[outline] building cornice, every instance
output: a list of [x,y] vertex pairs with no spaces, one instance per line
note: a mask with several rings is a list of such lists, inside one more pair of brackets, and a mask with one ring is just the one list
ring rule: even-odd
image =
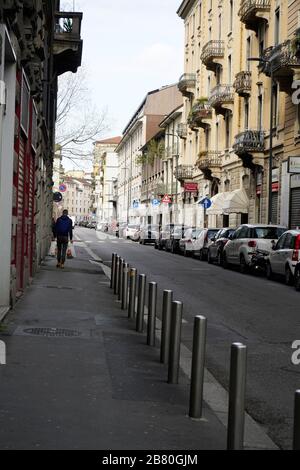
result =
[[178,16],[184,20],[185,20],[190,11],[196,2],[196,0],[183,0],[178,10],[177,11]]

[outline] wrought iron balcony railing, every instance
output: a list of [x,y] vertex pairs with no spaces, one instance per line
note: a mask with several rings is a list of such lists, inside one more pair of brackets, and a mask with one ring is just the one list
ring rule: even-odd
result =
[[185,96],[187,96],[192,93],[190,90],[195,88],[196,86],[196,74],[183,74],[180,78],[179,80],[178,87],[181,93]]
[[223,40],[211,40],[207,43],[206,43],[202,50],[201,59],[201,60],[208,70],[215,71],[219,63],[220,59],[224,58],[225,50],[225,44]]
[[241,6],[239,10],[238,14],[241,20],[246,26],[246,28],[257,31],[262,21],[267,21],[267,15],[270,11],[271,5],[271,0],[241,0]]
[[226,109],[226,105],[232,104],[234,101],[234,90],[233,86],[229,85],[217,85],[216,87],[212,89],[210,97],[208,101],[208,104],[216,110],[216,112],[222,114],[222,108]]
[[191,128],[200,127],[204,127],[204,129],[207,125],[206,120],[208,120],[212,119],[212,116],[213,112],[212,107],[208,104],[207,100],[206,102],[196,103],[191,110],[190,114],[188,118],[188,123]]
[[257,153],[263,153],[265,149],[265,135],[264,131],[258,130],[247,130],[240,133],[235,137],[235,141],[233,146],[234,152],[238,155]]
[[300,67],[300,57],[297,55],[300,54],[300,50],[297,51],[297,47],[293,41],[294,40],[288,40],[276,46],[267,48],[264,52],[262,58],[263,60],[260,64],[260,70],[264,72],[267,76],[271,76],[271,70],[272,68],[275,78],[279,75],[293,75],[293,69]]
[[236,76],[236,78],[233,85],[234,88],[236,93],[240,96],[244,97],[248,96],[251,92],[252,82],[252,72],[250,71],[240,71]]
[[198,159],[196,163],[196,166],[202,171],[209,169],[221,168],[222,164],[221,153],[220,151],[206,150],[200,152],[199,155]]
[[192,179],[194,175],[194,166],[190,165],[179,165],[175,171],[174,172],[175,179],[176,177],[178,181],[183,181]]

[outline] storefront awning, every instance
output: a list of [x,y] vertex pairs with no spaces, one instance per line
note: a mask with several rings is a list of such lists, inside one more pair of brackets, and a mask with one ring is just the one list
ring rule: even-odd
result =
[[236,213],[248,213],[249,209],[249,199],[244,189],[240,189],[232,192],[220,193],[215,196],[211,199],[212,203],[211,208],[207,210],[207,215],[226,215]]

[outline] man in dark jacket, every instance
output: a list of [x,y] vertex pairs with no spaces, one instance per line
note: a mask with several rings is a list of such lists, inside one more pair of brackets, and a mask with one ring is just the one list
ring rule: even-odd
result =
[[62,216],[57,219],[55,226],[55,235],[57,239],[57,268],[64,268],[64,264],[65,262],[69,239],[69,237],[72,244],[73,242],[73,237],[72,220],[68,216],[68,210],[64,210]]

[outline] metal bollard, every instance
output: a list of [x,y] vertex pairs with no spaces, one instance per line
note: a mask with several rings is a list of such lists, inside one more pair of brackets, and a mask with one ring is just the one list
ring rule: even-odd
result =
[[138,301],[137,308],[136,327],[136,331],[142,333],[144,328],[144,317],[146,286],[146,279],[147,279],[146,275],[142,274],[139,275],[138,292]]
[[117,254],[115,253],[113,253],[112,256],[111,273],[110,287],[111,289],[114,288],[115,269],[115,262]]
[[182,320],[183,304],[177,301],[172,303],[171,326],[170,344],[169,353],[168,381],[169,384],[178,384],[179,374],[180,358],[180,354],[181,332]]
[[119,280],[118,297],[118,301],[121,301],[122,291],[122,286],[123,270],[125,261],[122,257],[120,260],[119,267]]
[[122,280],[122,301],[121,306],[122,310],[126,310],[128,307],[128,281],[129,265],[128,263],[124,263],[123,273]]
[[247,362],[247,347],[240,343],[233,343],[231,349],[230,374],[229,399],[228,426],[227,433],[227,450],[242,450],[244,446],[245,411],[246,374]]
[[190,398],[189,417],[196,419],[202,419],[203,397],[204,372],[207,326],[207,321],[205,317],[201,316],[196,316],[194,322],[193,348],[190,391]]
[[157,297],[157,283],[152,281],[149,285],[148,311],[147,335],[147,344],[150,346],[155,346],[155,335],[156,319]]
[[135,318],[135,313],[136,293],[137,273],[137,269],[133,268],[131,268],[130,272],[129,291],[129,295],[128,314],[128,318],[133,319]]
[[169,356],[170,338],[170,332],[171,316],[173,297],[173,291],[169,290],[165,290],[163,293],[162,321],[161,340],[161,345],[160,362],[164,364],[168,363]]
[[115,270],[114,287],[114,294],[116,295],[118,294],[119,276],[119,270],[120,258],[117,254],[116,258],[116,262],[115,260],[116,266]]
[[300,450],[300,390],[295,391],[295,398],[294,419],[294,426],[293,445],[293,450]]

